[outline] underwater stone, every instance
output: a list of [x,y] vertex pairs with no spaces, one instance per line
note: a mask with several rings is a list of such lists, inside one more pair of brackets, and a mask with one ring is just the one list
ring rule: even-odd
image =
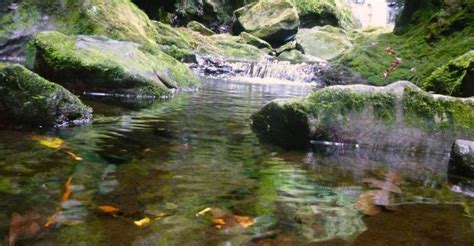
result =
[[61,86],[50,82],[20,65],[14,64],[0,63],[0,123],[6,125],[23,124],[38,127],[45,127],[74,125],[88,122],[92,118],[91,109],[83,104],[77,97]]

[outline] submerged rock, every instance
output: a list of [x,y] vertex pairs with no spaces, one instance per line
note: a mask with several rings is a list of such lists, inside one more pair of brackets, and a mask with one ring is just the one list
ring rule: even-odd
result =
[[299,22],[298,14],[296,8],[290,0],[263,0],[256,3],[253,3],[239,9],[234,12],[234,32],[238,34],[244,31],[264,40],[269,42],[274,45],[281,45],[293,39],[298,30]]
[[425,89],[434,91],[437,93],[455,96],[468,97],[474,96],[474,50],[471,50],[463,55],[454,59],[447,64],[435,70],[425,82],[423,86]]
[[[262,139],[287,148],[300,148],[310,143],[309,139],[313,140],[359,144],[383,148],[398,148],[425,151],[444,151],[449,150],[451,142],[458,138],[474,136],[474,99],[463,99],[431,94],[423,91],[411,83],[402,81],[383,87],[378,87],[362,85],[332,86],[313,92],[306,98],[295,101],[273,101],[252,116],[254,130]],[[275,117],[275,115],[288,115],[289,111],[299,117]],[[309,133],[305,137],[303,133]],[[298,130],[298,134],[293,133]]]
[[145,46],[132,42],[118,41],[96,36],[67,36],[57,32],[44,32],[36,35],[33,44],[36,49],[35,62],[35,70],[44,77],[57,82],[79,93],[84,92],[98,92],[138,97],[155,97],[168,95],[173,88],[197,86],[198,81],[188,68],[171,57],[151,46]]
[[452,147],[451,154],[450,153],[449,171],[450,175],[454,175],[469,178],[474,179],[474,142],[465,140],[456,140]]
[[85,123],[91,119],[91,109],[83,104],[77,97],[59,85],[50,82],[20,65],[14,64],[0,63],[0,123],[5,125],[18,124],[23,124],[33,126],[41,126],[46,127]]
[[304,47],[305,53],[314,56],[324,59],[332,59],[338,56],[351,50],[352,48],[352,44],[344,30],[329,26],[325,26],[323,27],[317,27],[310,29],[300,29],[296,37],[297,41]]

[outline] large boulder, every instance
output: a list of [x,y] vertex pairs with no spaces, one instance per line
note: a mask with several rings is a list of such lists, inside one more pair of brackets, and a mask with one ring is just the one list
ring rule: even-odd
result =
[[343,28],[348,29],[352,28],[356,26],[355,21],[350,8],[344,1],[335,0],[293,0],[294,3],[298,11],[300,18],[300,27],[305,28],[311,28],[315,26],[321,26],[328,25],[335,26]]
[[172,88],[189,87],[197,85],[199,81],[188,68],[171,57],[163,53],[152,46],[146,46],[131,42],[113,40],[97,36],[67,36],[57,32],[43,32],[36,35],[33,44],[36,50],[35,61],[35,70],[44,77],[61,84],[77,93],[81,93],[85,91],[118,94],[137,97],[157,97],[167,95]]
[[474,50],[471,50],[463,55],[454,59],[445,65],[435,70],[426,80],[423,86],[426,90],[430,90],[438,93],[455,96],[468,97],[474,96]]
[[311,29],[300,29],[296,37],[297,41],[303,46],[305,53],[314,56],[324,59],[328,60],[336,57],[344,53],[349,52],[352,48],[352,44],[348,37],[348,35],[341,29],[330,26],[326,26],[322,27],[315,27]]
[[[333,86],[318,90],[310,94],[307,98],[289,102],[280,101],[272,102],[252,116],[254,128],[259,136],[264,140],[286,147],[297,148],[309,144],[309,140],[368,145],[373,147],[390,148],[394,147],[419,151],[448,151],[454,139],[474,137],[474,99],[466,99],[430,94],[421,90],[410,82],[400,81],[384,87],[378,87],[363,85]],[[298,117],[274,117],[274,115],[287,115],[288,108],[297,109]],[[304,135],[308,128],[312,131],[305,137],[288,138],[289,135]],[[297,134],[293,131],[303,131]]]
[[0,57],[11,60],[23,60],[25,56],[26,45],[36,32],[54,30],[67,34],[103,35],[113,39],[124,40],[128,40],[145,44],[154,43],[157,35],[155,28],[145,13],[138,8],[129,0],[118,0],[112,1],[94,0],[62,1],[36,0],[22,0],[17,2],[17,8],[11,10],[0,18]]
[[91,109],[83,104],[77,97],[61,86],[50,82],[20,65],[3,63],[0,63],[0,125],[6,125],[21,124],[38,127],[64,126],[71,124],[79,124],[87,122],[91,119]]
[[299,17],[296,8],[290,0],[262,0],[258,2],[250,4],[244,7],[239,9],[234,12],[234,25],[233,27],[234,33],[238,34],[243,31],[269,42],[274,45],[281,45],[293,39],[298,30],[299,22]]
[[474,179],[474,142],[465,140],[456,140],[452,147],[451,154],[450,153],[449,171],[450,175],[454,175],[469,178]]

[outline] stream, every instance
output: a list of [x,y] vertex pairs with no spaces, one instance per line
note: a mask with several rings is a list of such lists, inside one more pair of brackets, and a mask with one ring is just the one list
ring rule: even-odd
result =
[[[378,150],[359,148],[317,147],[307,151],[287,151],[261,143],[251,129],[249,116],[274,98],[290,98],[304,96],[312,90],[310,86],[283,84],[268,84],[210,79],[205,79],[203,86],[196,92],[180,92],[168,101],[127,102],[106,98],[84,99],[94,110],[94,123],[85,126],[42,132],[0,131],[0,245],[7,245],[11,217],[14,212],[33,219],[41,228],[36,234],[16,239],[17,245],[301,245],[309,243],[313,245],[403,245],[471,245],[474,241],[474,197],[452,191],[446,176],[448,153],[414,153],[401,150]],[[400,175],[402,192],[394,197],[397,206],[373,216],[365,216],[356,209],[355,200],[364,192],[370,189],[363,178],[382,179],[389,172]],[[222,228],[215,227],[210,214],[196,217],[196,213],[210,207],[228,215],[248,216],[255,219],[251,226],[245,227],[227,222]],[[83,160],[76,160],[63,151],[48,148],[34,140],[37,134],[63,139],[67,149]],[[61,202],[65,181],[72,176],[70,198]],[[105,205],[120,209],[118,214],[105,214],[97,209]],[[45,228],[44,224],[55,212],[59,222]],[[151,220],[140,227],[134,223],[146,218]]]

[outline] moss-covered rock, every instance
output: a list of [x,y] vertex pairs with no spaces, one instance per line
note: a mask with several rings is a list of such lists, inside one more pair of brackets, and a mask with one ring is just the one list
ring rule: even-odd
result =
[[305,53],[314,56],[324,59],[328,60],[336,57],[344,53],[349,52],[352,48],[352,44],[347,34],[341,29],[336,28],[331,26],[326,26],[322,27],[315,27],[311,29],[300,29],[296,37],[297,41],[304,47]]
[[[19,2],[18,8],[7,13],[0,18],[0,45],[6,44],[10,49],[0,50],[0,56],[8,56],[15,55],[24,57],[26,44],[36,32],[48,30],[54,30],[69,34],[103,35],[113,39],[133,41],[146,44],[155,42],[157,33],[154,26],[145,13],[138,8],[129,0],[104,1],[100,0],[58,1],[44,0],[26,0]],[[11,47],[15,48],[13,53]],[[16,45],[16,47],[12,46],[12,43]]]
[[[429,151],[444,151],[449,150],[451,143],[459,137],[474,137],[474,99],[462,99],[426,93],[414,85],[408,82],[398,82],[384,87],[377,87],[362,85],[338,86],[332,86],[312,92],[307,98],[297,101],[292,101],[290,105],[278,103],[278,107],[268,105],[254,115],[252,120],[259,127],[254,128],[262,139],[268,139],[274,143],[285,147],[284,140],[290,133],[299,130],[280,126],[305,125],[299,122],[306,120],[311,130],[310,135],[301,137],[298,143],[296,139],[291,140],[293,146],[303,146],[309,143],[307,139],[368,145],[375,147],[393,147]],[[304,112],[307,118],[301,116],[293,120],[291,117],[281,118],[272,117],[275,115],[281,115],[290,106],[297,109],[299,113]],[[280,135],[282,140],[276,141]]]
[[248,33],[244,32],[243,32],[239,34],[240,39],[237,42],[251,45],[256,47],[260,49],[267,49],[271,50],[272,49],[271,45],[267,42]]
[[187,28],[193,31],[195,31],[203,35],[208,36],[216,34],[216,33],[211,30],[202,24],[196,21],[192,21],[187,24]]
[[36,50],[35,63],[35,70],[45,77],[62,84],[66,87],[78,92],[89,91],[128,95],[133,96],[162,96],[168,94],[170,88],[187,87],[197,85],[198,81],[188,68],[171,57],[163,53],[152,46],[146,46],[131,42],[118,41],[96,36],[67,36],[57,32],[43,32],[36,35],[33,44]]
[[234,33],[238,34],[244,31],[264,40],[274,45],[281,45],[293,39],[298,30],[299,22],[298,14],[296,8],[290,0],[263,0],[246,6],[239,9],[234,12],[234,25],[233,27]]
[[275,100],[268,104],[258,112],[252,115],[252,127],[260,139],[266,142],[272,143],[285,148],[304,148],[310,137],[310,127],[306,112],[298,100]]
[[23,124],[31,126],[41,127],[63,126],[71,124],[79,124],[87,122],[91,119],[91,114],[92,110],[86,106],[74,95],[59,85],[50,82],[20,65],[0,63],[0,124],[5,125]]
[[311,28],[315,26],[321,26],[328,25],[337,26],[345,29],[349,29],[355,27],[356,25],[350,9],[343,1],[339,0],[292,0],[298,11],[300,18],[302,28]]
[[435,70],[426,80],[423,85],[424,89],[447,95],[466,97],[474,96],[474,49],[453,60],[447,64]]

